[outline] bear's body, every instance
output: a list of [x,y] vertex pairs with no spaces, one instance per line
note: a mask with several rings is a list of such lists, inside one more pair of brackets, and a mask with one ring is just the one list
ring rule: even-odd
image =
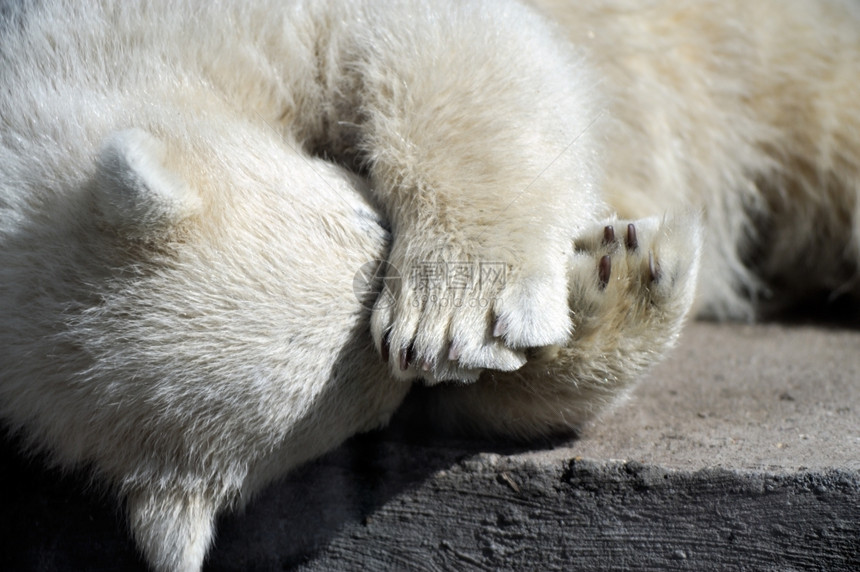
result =
[[[155,570],[199,570],[211,537],[214,516],[298,464],[388,420],[415,378],[464,381],[429,390],[427,409],[441,426],[526,437],[575,428],[617,397],[671,347],[693,302],[701,252],[698,312],[723,317],[750,317],[770,290],[775,305],[819,288],[857,296],[860,253],[860,16],[848,0],[729,1],[536,0],[537,10],[512,1],[192,1],[112,2],[49,1],[0,4],[0,418],[62,466],[88,466],[126,500],[132,533]],[[362,272],[386,258],[385,278]]]

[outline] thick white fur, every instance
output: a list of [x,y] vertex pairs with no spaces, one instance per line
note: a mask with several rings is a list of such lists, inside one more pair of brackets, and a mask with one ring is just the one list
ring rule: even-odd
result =
[[[744,319],[818,289],[857,295],[860,252],[860,14],[851,0],[534,0],[532,8],[511,0],[437,1],[255,0],[115,2],[47,0],[30,4],[0,1],[0,414],[6,426],[62,466],[88,466],[126,502],[132,532],[154,570],[198,571],[212,538],[213,517],[293,467],[336,446],[351,434],[385,424],[417,376],[432,384],[451,378],[474,383],[438,385],[428,392],[426,406],[441,426],[526,437],[575,428],[618,397],[673,345],[694,299],[701,251],[702,269],[696,304],[703,315]],[[431,287],[411,279],[420,268],[480,270],[485,263],[504,271],[490,289],[441,280]],[[390,260],[380,296],[353,292],[353,277],[366,262]]]

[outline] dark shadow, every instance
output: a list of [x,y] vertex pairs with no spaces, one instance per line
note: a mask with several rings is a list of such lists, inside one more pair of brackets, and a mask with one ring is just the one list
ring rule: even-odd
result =
[[[204,568],[208,571],[244,571],[289,570],[308,561],[348,526],[362,526],[378,508],[407,491],[418,488],[436,472],[450,468],[480,453],[508,454],[556,445],[548,441],[533,446],[422,435],[400,420],[388,429],[356,436],[337,449],[289,474],[286,478],[266,488],[240,513],[222,515],[218,522],[216,542]],[[85,474],[46,469],[42,458],[29,459],[20,454],[18,440],[5,438],[0,443],[0,484],[5,495],[0,505],[0,569],[21,572],[76,572],[80,571],[143,572],[148,570],[131,540],[118,502],[94,489]]]
[[288,570],[307,562],[347,527],[364,526],[376,510],[398,496],[418,488],[434,474],[456,465],[481,452],[513,453],[515,449],[509,445],[476,441],[450,440],[437,441],[423,440],[415,442],[389,431],[380,431],[355,437],[335,451],[289,475],[282,481],[271,486],[262,493],[240,514],[226,515],[219,520],[217,543],[207,562],[206,571],[275,570]]
[[792,325],[814,325],[834,329],[860,329],[860,298],[848,295],[836,296],[831,292],[822,291],[808,296],[800,303],[793,305],[779,313],[766,317],[764,321]]
[[56,470],[46,469],[42,458],[29,459],[20,454],[20,442],[14,438],[4,437],[0,442],[0,485],[3,495],[0,505],[0,570],[24,572],[111,571],[124,572],[146,571],[146,569],[126,531],[124,520],[117,503],[94,489],[87,478],[80,474],[63,474]]

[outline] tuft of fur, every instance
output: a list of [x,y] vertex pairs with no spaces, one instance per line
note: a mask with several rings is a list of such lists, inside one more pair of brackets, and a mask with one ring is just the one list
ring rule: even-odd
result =
[[858,297],[860,250],[860,9],[849,0],[558,0],[218,1],[0,0],[0,419],[59,466],[89,468],[126,504],[132,536],[155,571],[197,571],[202,566],[218,511],[241,505],[265,484],[357,433],[385,424],[417,378],[430,385],[423,408],[441,428],[526,438],[576,429],[621,396],[673,346],[691,309],[703,316],[749,319],[819,290]]

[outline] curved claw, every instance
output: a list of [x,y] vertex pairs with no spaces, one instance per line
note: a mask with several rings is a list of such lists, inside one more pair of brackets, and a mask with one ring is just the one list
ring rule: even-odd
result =
[[649,273],[651,281],[655,283],[659,281],[660,277],[660,273],[659,269],[656,264],[654,257],[653,252],[649,252],[648,264],[649,268]]
[[635,225],[631,223],[627,225],[627,235],[625,243],[628,250],[636,250],[638,247],[638,240]]
[[607,225],[604,229],[603,240],[604,244],[609,245],[613,244],[616,240],[614,228],[612,225]]
[[383,335],[381,346],[381,355],[383,362],[388,363],[390,356],[390,330]]
[[608,284],[611,274],[611,258],[609,255],[605,255],[600,259],[599,266],[599,284],[601,289],[604,289]]
[[399,358],[399,364],[401,371],[406,371],[409,367],[414,358],[414,345],[410,344],[408,348],[400,351]]

